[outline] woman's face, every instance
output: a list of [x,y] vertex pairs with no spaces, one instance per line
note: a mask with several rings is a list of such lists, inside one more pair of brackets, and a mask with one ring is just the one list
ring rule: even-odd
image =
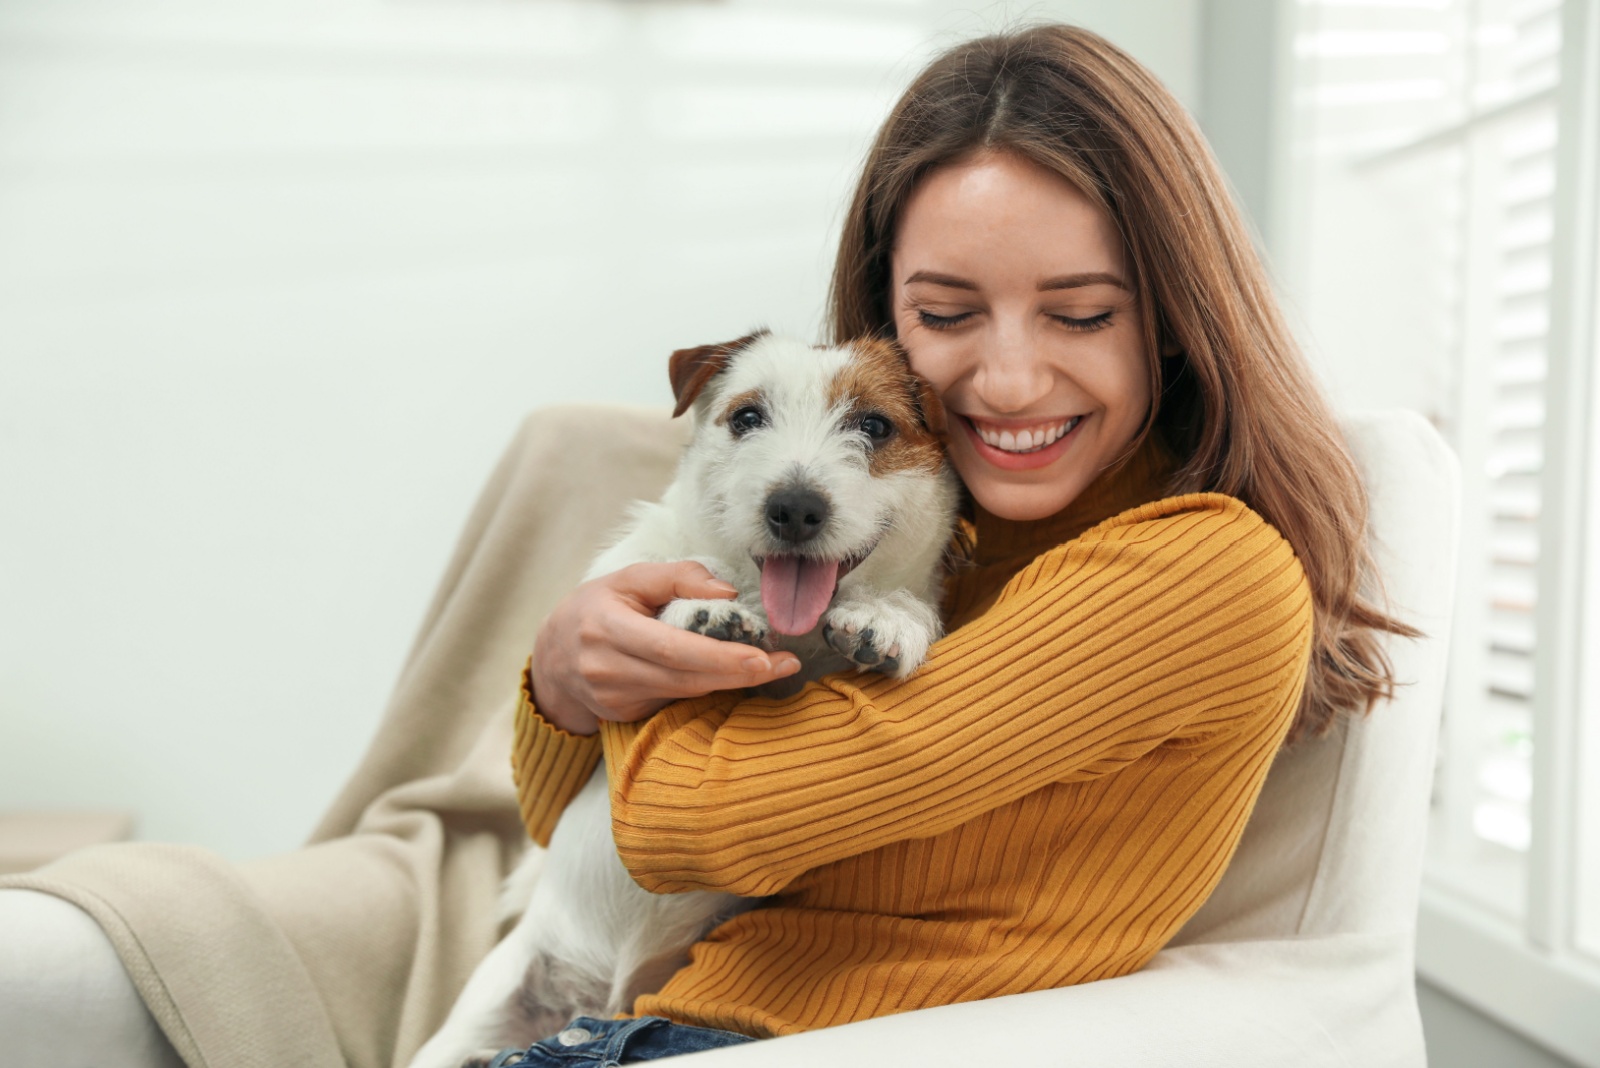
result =
[[1118,234],[1110,218],[1061,177],[1015,155],[989,152],[936,170],[919,183],[903,211],[892,253],[892,298],[898,338],[907,350],[912,368],[935,385],[950,415],[950,458],[977,502],[994,515],[1018,521],[1043,518],[1061,510],[1125,451],[1142,426],[1151,402],[1145,346]]

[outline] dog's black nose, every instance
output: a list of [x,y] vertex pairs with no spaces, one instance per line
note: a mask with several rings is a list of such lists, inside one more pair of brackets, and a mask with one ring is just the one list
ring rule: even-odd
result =
[[820,533],[830,514],[827,499],[816,492],[802,487],[791,486],[777,490],[767,499],[766,520],[769,529],[775,537],[784,542],[801,543],[811,539]]

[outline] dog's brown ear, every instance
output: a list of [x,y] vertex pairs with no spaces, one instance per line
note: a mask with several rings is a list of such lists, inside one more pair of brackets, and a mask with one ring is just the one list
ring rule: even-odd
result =
[[676,403],[673,414],[675,418],[686,412],[710,380],[726,366],[732,356],[769,334],[765,328],[730,342],[706,345],[674,351],[669,360],[669,375]]
[[947,428],[947,416],[943,403],[933,385],[921,376],[913,372],[908,371],[913,383],[913,395],[923,424],[935,437],[943,438]]

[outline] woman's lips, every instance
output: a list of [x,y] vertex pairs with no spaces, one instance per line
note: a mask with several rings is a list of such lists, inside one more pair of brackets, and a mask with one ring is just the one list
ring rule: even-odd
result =
[[968,440],[979,457],[1002,470],[1016,471],[1037,469],[1049,465],[1062,455],[1076,438],[1087,416],[1079,416],[1071,427],[1055,441],[1037,450],[1025,452],[1010,452],[993,446],[984,441],[970,417],[959,415],[957,420],[964,430]]

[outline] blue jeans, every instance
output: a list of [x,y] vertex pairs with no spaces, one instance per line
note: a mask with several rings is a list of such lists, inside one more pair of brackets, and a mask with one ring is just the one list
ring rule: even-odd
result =
[[542,1040],[524,1050],[510,1049],[501,1052],[491,1063],[490,1068],[609,1068],[754,1041],[748,1036],[734,1032],[677,1024],[662,1017],[647,1016],[613,1021],[579,1016],[557,1035]]

